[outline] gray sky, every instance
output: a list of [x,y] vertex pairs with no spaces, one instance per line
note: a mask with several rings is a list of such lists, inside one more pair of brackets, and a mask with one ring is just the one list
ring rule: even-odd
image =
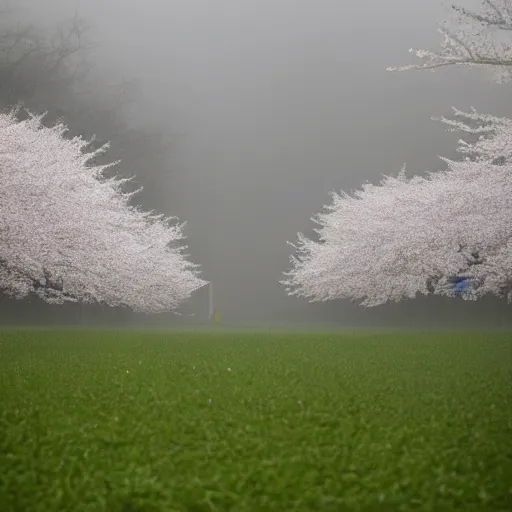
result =
[[[457,138],[429,118],[436,114],[449,114],[450,106],[479,108],[500,115],[505,102],[505,86],[492,85],[488,76],[456,70],[432,72],[386,73],[386,66],[410,63],[409,47],[437,48],[436,24],[448,11],[439,0],[355,0],[351,2],[331,0],[81,0],[78,10],[90,22],[94,38],[102,44],[94,59],[106,75],[139,78],[148,115],[156,115],[161,104],[172,113],[169,122],[177,134],[169,160],[169,174],[161,176],[157,194],[145,199],[149,206],[186,219],[191,258],[202,265],[205,278],[214,281],[217,306],[225,318],[252,321],[281,319],[285,321],[347,318],[357,314],[364,321],[376,323],[386,309],[363,311],[344,303],[311,306],[307,302],[288,298],[278,282],[287,266],[290,250],[285,241],[295,241],[296,232],[313,228],[309,218],[329,200],[330,190],[351,190],[367,180],[377,181],[382,173],[397,173],[405,161],[411,173],[420,173],[441,167],[435,155],[451,155]],[[19,0],[30,7],[29,12],[50,23],[72,16],[78,4],[71,0]],[[144,168],[138,176],[144,182]]]

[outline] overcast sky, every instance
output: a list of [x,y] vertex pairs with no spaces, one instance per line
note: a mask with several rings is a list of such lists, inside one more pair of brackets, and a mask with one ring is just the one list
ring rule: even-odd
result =
[[[358,188],[365,180],[376,182],[382,173],[397,173],[405,161],[411,173],[421,173],[442,166],[435,155],[452,155],[456,137],[429,118],[436,114],[448,114],[452,105],[462,108],[471,106],[497,114],[504,113],[506,86],[493,85],[487,75],[447,69],[436,72],[386,73],[386,66],[410,63],[409,47],[438,48],[436,25],[449,11],[440,0],[355,0],[351,2],[334,0],[84,0],[19,0],[39,23],[69,18],[76,9],[90,22],[93,38],[102,44],[94,58],[99,69],[108,75],[139,79],[146,113],[171,112],[169,122],[176,134],[169,160],[169,173],[159,178],[158,191],[145,205],[176,215],[187,221],[191,258],[202,265],[205,278],[214,282],[217,307],[226,319],[315,319],[355,314],[355,307],[342,303],[321,308],[286,296],[278,281],[287,267],[290,250],[286,240],[294,241],[297,231],[311,231],[310,217],[329,201],[329,191]],[[369,323],[380,313],[365,313]]]

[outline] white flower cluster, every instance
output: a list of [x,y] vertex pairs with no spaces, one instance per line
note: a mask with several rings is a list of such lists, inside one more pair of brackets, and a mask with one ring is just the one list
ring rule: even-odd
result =
[[368,306],[415,297],[417,293],[450,294],[450,277],[461,275],[469,277],[472,284],[464,293],[464,297],[473,299],[490,292],[512,300],[512,163],[496,164],[488,160],[458,162],[446,160],[449,169],[421,177],[406,178],[403,173],[396,177],[385,177],[380,186],[368,184],[352,195],[334,193],[332,204],[313,219],[321,226],[317,230],[319,241],[314,241],[299,235],[298,254],[292,257],[292,267],[283,281],[291,294],[319,301],[342,298],[359,301]]
[[88,142],[80,138],[66,139],[66,126],[44,127],[41,116],[19,121],[15,112],[10,114],[0,114],[0,290],[10,296],[21,298],[33,293],[50,303],[62,303],[66,301],[97,302],[112,306],[125,306],[140,312],[155,313],[173,310],[195,290],[206,283],[198,277],[197,268],[184,256],[182,226],[173,219],[143,211],[128,204],[132,195],[122,191],[124,180],[104,177],[105,166],[88,165],[98,152],[86,152]]

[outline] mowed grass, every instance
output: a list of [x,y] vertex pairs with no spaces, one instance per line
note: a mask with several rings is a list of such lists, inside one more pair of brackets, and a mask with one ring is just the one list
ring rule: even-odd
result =
[[283,512],[404,511],[415,510],[512,511],[512,334],[391,334],[311,334],[240,332],[133,333],[127,332],[18,331],[0,331],[0,511],[70,511]]

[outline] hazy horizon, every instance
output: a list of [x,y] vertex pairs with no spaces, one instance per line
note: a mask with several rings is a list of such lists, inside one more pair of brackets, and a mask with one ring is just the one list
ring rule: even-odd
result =
[[89,37],[100,44],[91,55],[98,80],[136,79],[142,95],[132,119],[135,124],[166,123],[174,134],[169,149],[167,174],[145,180],[145,169],[138,170],[137,179],[147,189],[141,196],[142,205],[185,220],[191,259],[202,266],[204,278],[214,283],[216,305],[226,322],[358,322],[364,325],[379,325],[390,316],[409,322],[412,310],[418,321],[434,322],[450,308],[462,323],[467,315],[486,324],[486,318],[507,307],[493,299],[477,304],[421,299],[416,305],[410,302],[367,310],[345,302],[311,305],[306,301],[288,297],[278,282],[287,268],[291,249],[286,242],[295,240],[298,231],[309,233],[314,226],[309,218],[330,201],[330,191],[358,189],[364,181],[378,182],[382,174],[397,174],[405,161],[410,175],[444,167],[436,155],[453,156],[457,136],[430,119],[433,115],[449,114],[452,105],[462,109],[472,107],[498,115],[512,113],[505,100],[506,87],[494,84],[486,73],[450,69],[428,72],[388,73],[386,67],[412,62],[408,48],[438,48],[437,22],[443,20],[450,9],[440,1],[353,2],[347,6],[333,0],[232,1],[180,0],[148,0],[144,2],[113,0],[68,1],[64,0],[21,0],[15,3],[35,26],[53,28],[77,12],[90,24]]

